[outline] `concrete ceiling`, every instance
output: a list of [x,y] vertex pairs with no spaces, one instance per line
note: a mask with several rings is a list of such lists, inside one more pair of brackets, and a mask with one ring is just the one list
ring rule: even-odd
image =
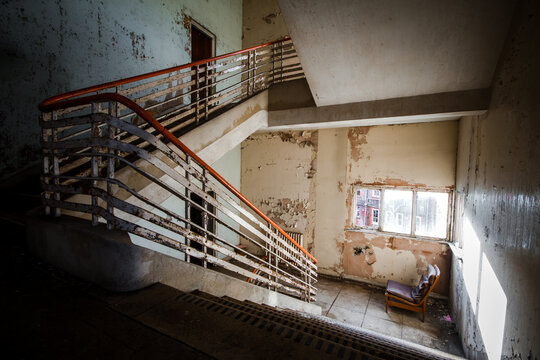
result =
[[482,89],[490,87],[497,62],[507,34],[514,8],[514,1],[490,0],[477,1],[457,0],[356,0],[278,0],[287,26],[298,52],[308,83],[317,106],[341,104],[474,89]]

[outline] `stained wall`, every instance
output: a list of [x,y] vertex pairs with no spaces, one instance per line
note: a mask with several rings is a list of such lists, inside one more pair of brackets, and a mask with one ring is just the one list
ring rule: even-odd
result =
[[[242,192],[275,221],[284,228],[303,232],[308,249],[319,261],[319,272],[327,274],[382,285],[390,278],[413,285],[426,270],[428,264],[437,264],[443,272],[435,291],[444,295],[448,294],[451,255],[448,246],[442,242],[422,240],[372,231],[352,230],[353,192],[355,187],[365,185],[382,185],[445,189],[452,190],[454,186],[458,124],[454,121],[402,125],[328,129],[323,129],[313,132],[304,131],[270,132],[253,135],[242,144]],[[360,254],[355,248],[364,249]]]
[[3,97],[0,107],[0,179],[36,162],[39,158],[39,133],[37,104],[47,97],[68,91],[189,62],[191,58],[189,24],[191,18],[216,35],[216,55],[241,49],[242,0],[179,1],[167,0],[160,1],[146,0],[136,1],[122,0],[116,1],[74,0],[43,1],[21,0],[17,1],[5,1],[0,4],[2,15],[2,31],[0,35],[2,81],[0,87]]
[[243,18],[242,47],[246,48],[269,42],[283,38],[288,36],[288,31],[284,22],[279,5],[277,0],[267,0],[263,1],[257,0],[243,0]]
[[521,1],[517,7],[513,22],[493,83],[490,106],[486,115],[464,118],[460,121],[456,192],[458,200],[456,215],[456,239],[460,247],[452,261],[453,271],[451,301],[453,318],[457,321],[464,349],[470,359],[540,359],[540,289],[537,278],[540,267],[540,127],[540,54],[538,25],[540,20],[540,6],[535,1]]
[[256,133],[246,139],[241,145],[241,188],[244,195],[283,229],[304,234],[304,243],[306,248],[311,248],[313,242],[315,201],[314,177],[317,171],[318,131],[297,131],[295,132],[276,132]]
[[[323,161],[340,163],[341,174],[321,181],[317,186],[318,202],[326,205],[325,214],[317,219],[315,246],[321,272],[384,286],[391,279],[415,286],[421,274],[426,272],[428,264],[437,264],[441,270],[441,277],[434,291],[443,295],[448,295],[450,268],[450,250],[445,242],[419,239],[374,231],[353,230],[354,189],[359,186],[387,186],[452,190],[454,185],[458,125],[456,121],[415,124],[348,128],[337,134],[335,130],[328,130],[334,133],[328,151],[332,154],[346,154],[345,166],[334,156],[327,156],[326,160],[319,159],[320,169],[324,166]],[[330,245],[338,249],[338,256],[329,256],[327,250]],[[346,211],[339,219],[330,214]],[[318,153],[322,155],[326,150],[321,145]],[[323,133],[327,130],[320,130],[321,138]],[[341,148],[337,153],[335,147]]]

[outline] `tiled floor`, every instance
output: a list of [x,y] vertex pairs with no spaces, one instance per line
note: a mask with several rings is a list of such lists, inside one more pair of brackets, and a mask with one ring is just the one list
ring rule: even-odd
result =
[[428,302],[425,322],[421,322],[421,314],[389,306],[388,313],[385,312],[385,304],[384,289],[374,286],[320,277],[317,286],[318,290],[317,302],[322,308],[324,316],[356,326],[383,334],[447,352],[459,356],[464,356],[454,324],[450,321],[447,302],[443,300],[428,298]]

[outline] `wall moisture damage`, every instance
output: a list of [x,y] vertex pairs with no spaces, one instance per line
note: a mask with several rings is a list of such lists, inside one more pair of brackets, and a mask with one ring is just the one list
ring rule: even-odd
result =
[[242,143],[242,165],[241,188],[244,195],[281,227],[285,230],[303,233],[305,248],[311,248],[313,240],[315,203],[314,180],[317,170],[317,162],[316,158],[318,143],[318,131],[293,131],[291,132],[258,133],[251,136]]
[[428,187],[450,190],[454,187],[457,135],[457,121],[405,125],[365,127],[334,129],[322,129],[314,132],[308,131],[270,132],[252,135],[242,144],[242,192],[281,226],[288,230],[300,231],[304,234],[308,248],[318,260],[320,273],[384,285],[389,278],[413,285],[430,264],[437,264],[442,270],[441,278],[435,290],[440,294],[448,294],[451,254],[448,246],[442,242],[421,240],[379,232],[352,230],[353,190],[355,186],[368,185],[382,185],[416,187]]
[[493,82],[491,103],[486,115],[460,119],[456,188],[458,204],[456,214],[456,240],[461,247],[461,254],[452,259],[453,271],[451,301],[453,316],[457,323],[463,346],[469,359],[540,359],[540,290],[537,279],[540,261],[540,144],[540,104],[538,100],[540,92],[540,38],[538,29],[540,10],[537,2],[523,1],[518,5],[511,30]]
[[2,80],[0,87],[3,97],[0,107],[0,179],[37,161],[40,155],[39,147],[38,103],[46,98],[60,93],[190,62],[190,19],[195,20],[217,36],[216,55],[241,49],[242,0],[217,0],[203,1],[191,0],[175,1],[171,0],[155,1],[151,0],[129,1],[68,0],[46,1],[21,0],[1,2],[0,7],[2,14],[2,31],[0,35]]
[[279,5],[277,0],[267,0],[263,1],[257,0],[243,0],[243,18],[242,47],[246,48],[277,40],[288,36],[288,31],[284,22]]
[[[315,244],[315,253],[320,262],[320,271],[328,274],[373,283],[384,287],[389,279],[415,286],[421,274],[426,272],[428,264],[437,264],[441,270],[441,277],[434,291],[443,295],[448,295],[451,253],[447,244],[437,241],[419,239],[376,231],[357,230],[353,228],[354,188],[365,186],[387,186],[399,188],[428,188],[444,190],[453,190],[454,182],[457,136],[457,121],[414,124],[349,128],[344,130],[328,130],[335,135],[330,137],[329,151],[335,153],[335,148],[341,148],[339,154],[345,153],[344,160],[338,160],[341,168],[333,170],[335,174],[317,185],[317,204],[324,203],[326,208],[324,216],[318,217],[317,226],[321,220],[321,235],[316,229]],[[339,252],[329,257],[326,250],[332,244]],[[329,214],[344,212],[340,219]],[[336,162],[337,158],[330,156],[325,161]],[[324,166],[323,161],[319,158],[320,173]],[[318,154],[322,154],[326,151],[321,144]],[[329,187],[337,190],[326,191]]]

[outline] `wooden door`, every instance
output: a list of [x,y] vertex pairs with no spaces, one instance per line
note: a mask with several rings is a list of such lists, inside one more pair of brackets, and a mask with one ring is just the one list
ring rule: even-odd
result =
[[[213,57],[213,38],[193,24],[191,27],[191,40],[192,58],[192,62],[207,59]],[[195,89],[201,88],[201,90],[193,93],[191,97],[191,103],[193,104],[200,100],[205,99],[210,93],[211,95],[210,87],[205,87],[206,83],[204,78],[205,76],[204,66],[202,65],[198,67],[200,71],[199,75],[199,79],[198,83],[196,74],[191,79],[196,82],[194,88]],[[195,71],[196,67],[194,67]]]

